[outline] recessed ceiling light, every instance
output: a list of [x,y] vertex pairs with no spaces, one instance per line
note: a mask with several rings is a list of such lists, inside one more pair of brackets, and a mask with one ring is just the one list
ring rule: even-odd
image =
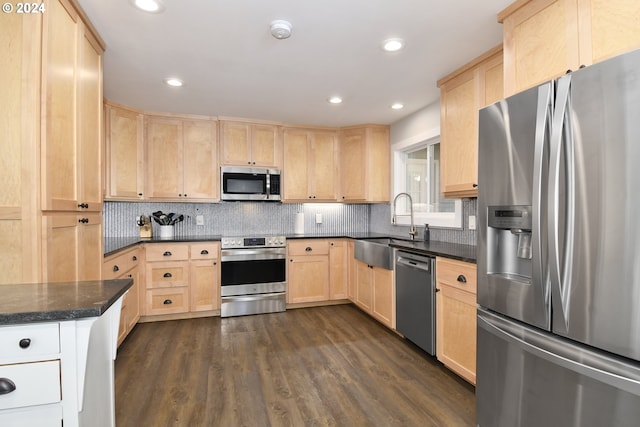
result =
[[395,103],[391,105],[391,108],[395,110],[398,110],[403,108],[405,106],[401,103]]
[[158,13],[164,11],[164,5],[161,0],[131,0],[134,6],[141,10],[148,12],[154,13]]
[[334,104],[339,104],[343,102],[342,98],[337,96],[333,96],[328,99],[328,101],[329,103]]
[[164,80],[165,84],[166,84],[173,87],[179,87],[183,86],[184,82],[181,80],[177,78],[167,78]]
[[382,46],[383,50],[387,51],[388,52],[395,52],[401,50],[405,45],[403,40],[398,38],[392,38],[384,41],[383,40]]

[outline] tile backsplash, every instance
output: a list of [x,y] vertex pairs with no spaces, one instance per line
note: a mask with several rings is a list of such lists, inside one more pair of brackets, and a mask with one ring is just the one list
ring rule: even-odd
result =
[[[304,212],[304,233],[309,235],[366,233],[371,232],[399,236],[408,236],[408,226],[394,226],[390,222],[391,213],[389,204],[290,204],[255,202],[187,203],[115,202],[104,202],[104,237],[134,237],[139,235],[139,229],[135,222],[138,215],[150,215],[154,211],[172,212],[185,215],[185,220],[175,226],[175,236],[208,235],[228,235],[295,234],[295,220],[298,212]],[[476,215],[477,206],[476,199],[464,199],[462,204],[463,210],[463,229],[437,228],[431,227],[431,240],[476,245],[476,231],[468,229],[468,215]],[[203,225],[196,225],[196,218],[200,214],[203,218]],[[316,213],[322,217],[322,223],[316,224]],[[154,235],[158,234],[158,225],[153,221]],[[418,232],[422,234],[422,227],[418,227]]]
[[[154,211],[171,212],[185,215],[185,220],[174,227],[176,236],[207,235],[294,234],[296,214],[304,211],[304,234],[360,233],[368,231],[370,206],[363,204],[288,204],[257,202],[186,203],[111,202],[104,202],[104,237],[130,237],[139,235],[139,229],[135,222],[138,215],[150,215]],[[203,215],[204,225],[196,225],[196,215]],[[322,223],[316,224],[316,213],[322,216]],[[153,221],[154,235],[157,235],[157,224]]]

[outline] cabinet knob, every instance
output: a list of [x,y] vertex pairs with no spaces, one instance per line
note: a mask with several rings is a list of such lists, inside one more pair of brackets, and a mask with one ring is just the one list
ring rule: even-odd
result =
[[163,256],[167,257],[172,256],[172,253],[169,251],[165,251],[163,254]]
[[312,250],[312,248],[310,247],[306,247],[305,250],[307,252],[311,252]]
[[113,272],[115,272],[119,271],[119,267],[118,265],[114,265],[113,268]]
[[172,304],[172,300],[168,299],[164,300],[163,303],[164,305],[168,305]]
[[473,188],[478,188],[478,184],[475,183],[473,184],[472,185]]
[[217,262],[214,261],[213,264],[214,266],[217,265]]
[[128,276],[129,278],[133,278],[132,274],[129,274]]
[[185,193],[184,196],[185,197],[189,196]]
[[467,281],[466,277],[464,275],[460,275],[457,277],[457,281],[462,283],[466,283]]
[[209,254],[208,250],[204,249],[206,250],[203,250],[199,253],[202,255],[207,255]]
[[182,197],[182,194],[178,194],[179,197]]
[[172,276],[172,274],[168,272],[164,274],[163,277],[166,278],[171,278]]
[[138,193],[138,196],[141,197],[143,196],[143,193]]
[[132,261],[137,261],[137,256],[133,255],[135,256],[132,256]]
[[11,380],[7,378],[0,378],[0,395],[3,395],[8,394],[16,390],[16,386],[14,382]]
[[20,348],[25,349],[29,348],[31,343],[31,339],[29,338],[24,338],[20,340],[19,343]]

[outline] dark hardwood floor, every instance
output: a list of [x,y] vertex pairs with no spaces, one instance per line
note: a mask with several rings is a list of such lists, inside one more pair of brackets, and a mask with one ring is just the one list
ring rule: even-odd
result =
[[387,329],[352,305],[298,309],[280,313],[228,318],[208,318],[139,324],[119,348],[116,363],[116,418],[118,427],[199,426],[475,426],[475,399],[474,388],[451,373],[433,358]]

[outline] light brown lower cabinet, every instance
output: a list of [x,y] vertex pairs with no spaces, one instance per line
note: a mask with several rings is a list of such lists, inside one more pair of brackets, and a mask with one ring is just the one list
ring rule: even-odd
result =
[[208,242],[206,243],[155,243],[145,245],[146,257],[146,286],[144,315],[149,316],[220,310],[220,283],[219,242]]
[[118,335],[118,346],[122,342],[131,331],[140,318],[141,312],[141,271],[140,267],[143,263],[142,255],[143,251],[140,247],[136,247],[122,251],[106,258],[103,263],[102,276],[104,280],[127,278],[133,279],[133,286],[125,293],[122,304],[120,323]]
[[477,308],[476,285],[476,265],[470,263],[440,257],[436,258],[436,330],[436,356],[447,367],[472,384],[476,383],[476,322]]
[[383,268],[369,265],[354,259],[353,264],[355,268],[355,297],[354,302],[361,308],[389,328],[395,329],[395,290],[394,275],[392,270],[387,270]]

